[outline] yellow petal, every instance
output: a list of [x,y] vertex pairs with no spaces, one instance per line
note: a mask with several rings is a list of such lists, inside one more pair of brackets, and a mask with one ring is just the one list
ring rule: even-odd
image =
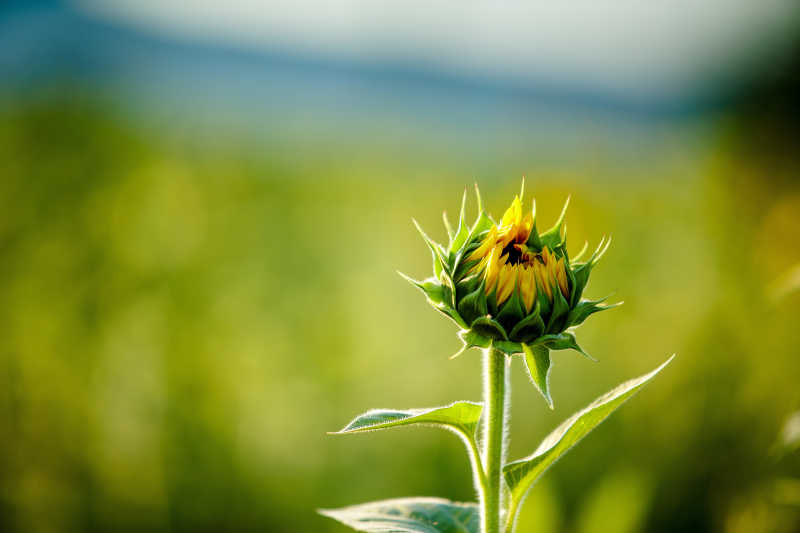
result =
[[510,207],[506,210],[502,218],[500,226],[505,227],[516,224],[521,220],[522,208],[521,202],[519,196],[515,196],[515,198],[512,203]]
[[519,275],[519,282],[520,292],[527,311],[529,313],[531,309],[536,296],[536,284],[534,270],[532,266],[526,265],[525,266]]
[[527,214],[521,221],[519,226],[516,230],[515,242],[519,243],[523,243],[527,242],[531,232],[533,223],[533,219],[531,214]]
[[514,290],[516,284],[517,270],[516,265],[511,265],[507,263],[502,265],[498,276],[496,300],[498,306],[505,302]]
[[550,256],[550,259],[547,265],[548,276],[550,284],[555,287],[557,283],[557,270],[558,264],[554,254]]
[[543,257],[544,263],[545,265],[549,265],[551,261],[552,258],[550,250],[545,246],[543,248],[541,253]]
[[550,301],[552,301],[553,297],[551,285],[548,278],[547,269],[545,265],[535,262],[534,267],[539,290],[543,290],[547,296]]
[[485,291],[488,295],[493,289],[499,273],[500,267],[500,255],[502,252],[502,248],[498,246],[493,248],[488,258],[485,273]]
[[566,269],[564,260],[562,257],[558,262],[557,275],[557,279],[563,295],[565,298],[569,297],[568,283],[565,269]]
[[484,258],[491,250],[495,246],[498,236],[496,227],[492,226],[489,231],[486,237],[481,244],[468,258],[469,261]]

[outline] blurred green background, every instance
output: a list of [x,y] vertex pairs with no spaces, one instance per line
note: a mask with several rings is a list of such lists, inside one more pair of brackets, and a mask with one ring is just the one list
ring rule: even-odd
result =
[[[611,233],[614,244],[593,275],[587,294],[626,301],[623,307],[591,319],[578,331],[582,345],[601,362],[593,363],[572,352],[555,352],[552,381],[556,410],[548,409],[515,360],[510,456],[526,456],[561,420],[619,382],[650,370],[674,351],[679,356],[660,377],[553,468],[525,501],[519,532],[800,531],[800,460],[777,445],[784,420],[800,407],[800,180],[796,33],[780,48],[781,68],[748,71],[737,81],[645,102],[497,89],[408,74],[335,73],[331,81],[306,63],[298,71],[259,63],[252,55],[135,34],[129,27],[91,17],[72,6],[46,2],[0,9],[0,35],[8,36],[0,103],[0,531],[346,531],[313,510],[418,494],[474,500],[467,459],[457,438],[424,428],[350,437],[326,437],[368,407],[421,407],[480,397],[480,356],[474,351],[448,361],[459,346],[454,326],[439,316],[394,271],[424,278],[431,267],[429,254],[410,223],[414,216],[434,238],[444,238],[441,210],[456,214],[463,188],[477,181],[492,213],[501,215],[525,175],[527,191],[536,197],[542,226],[555,219],[566,196],[573,195],[567,221],[572,252]],[[220,87],[218,81],[194,82],[233,62],[235,72],[268,72]],[[150,70],[108,70],[129,52],[132,64],[157,65]]]

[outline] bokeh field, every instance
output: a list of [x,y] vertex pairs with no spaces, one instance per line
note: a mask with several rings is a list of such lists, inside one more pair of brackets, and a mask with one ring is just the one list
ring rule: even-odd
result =
[[[314,508],[419,493],[466,499],[474,497],[460,444],[450,435],[416,429],[365,437],[326,437],[367,406],[423,406],[479,397],[479,353],[448,360],[459,344],[451,324],[434,313],[394,269],[421,276],[429,269],[429,254],[410,223],[411,215],[440,237],[440,209],[456,212],[462,190],[472,182],[443,162],[439,168],[372,159],[352,166],[346,153],[308,158],[302,170],[269,153],[248,156],[152,136],[101,105],[56,102],[3,110],[0,126],[0,157],[3,161],[0,294],[2,518],[5,531],[154,530],[338,531],[337,525],[313,514]],[[769,524],[770,531],[793,531],[798,509],[774,502],[774,478],[790,475],[771,457],[783,420],[800,404],[798,294],[776,294],[773,283],[799,259],[800,193],[793,178],[797,164],[748,151],[750,126],[720,125],[719,139],[691,176],[653,162],[657,176],[645,179],[597,168],[573,169],[566,175],[534,167],[527,172],[527,188],[536,195],[542,220],[553,220],[567,194],[573,194],[567,226],[574,250],[610,232],[615,242],[593,279],[589,294],[625,300],[625,305],[586,324],[579,333],[598,364],[570,352],[557,352],[552,382],[557,408],[551,413],[517,367],[514,371],[512,456],[522,456],[566,415],[622,379],[647,370],[675,351],[679,357],[663,376],[556,467],[527,500],[522,520],[537,515],[538,531],[753,531],[752,524]],[[498,160],[490,177],[480,180],[487,203],[496,214],[518,187],[521,176]]]
[[[540,228],[555,220],[567,195],[572,195],[567,221],[570,252],[612,234],[612,246],[593,274],[586,294],[626,303],[582,325],[578,336],[597,364],[569,351],[555,352],[551,386],[556,410],[550,411],[515,360],[513,371],[511,458],[525,456],[564,418],[619,382],[654,368],[674,352],[678,357],[656,380],[554,467],[524,502],[519,531],[535,533],[800,532],[800,457],[781,441],[785,420],[800,407],[800,135],[794,90],[759,90],[732,104],[674,118],[635,119],[621,141],[599,113],[584,119],[595,140],[566,139],[551,152],[548,130],[518,127],[526,118],[496,115],[487,134],[467,120],[465,133],[421,113],[399,122],[362,116],[345,125],[335,113],[317,121],[315,108],[267,115],[256,131],[207,118],[208,109],[188,97],[180,115],[163,114],[172,101],[148,103],[154,114],[124,104],[127,93],[63,77],[48,86],[3,86],[0,97],[0,532],[187,531],[345,532],[344,528],[314,510],[415,494],[470,500],[475,497],[462,444],[449,433],[417,428],[353,437],[326,436],[369,407],[424,407],[480,397],[480,354],[475,350],[449,361],[460,345],[453,325],[430,309],[421,295],[395,272],[423,278],[430,270],[430,254],[411,223],[412,216],[436,239],[445,235],[440,212],[456,216],[462,192],[477,182],[492,213],[501,215],[525,175],[527,193],[537,199]],[[490,139],[505,121],[514,129],[507,139]]]

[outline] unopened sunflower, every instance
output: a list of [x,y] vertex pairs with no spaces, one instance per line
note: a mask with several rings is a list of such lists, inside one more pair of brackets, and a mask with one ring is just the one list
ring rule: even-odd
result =
[[448,246],[434,242],[417,226],[433,254],[433,276],[422,281],[410,280],[426,294],[431,305],[449,317],[461,327],[459,335],[464,342],[464,349],[474,346],[485,348],[491,346],[508,354],[523,353],[532,347],[542,347],[550,349],[575,349],[586,355],[569,329],[582,323],[589,315],[614,306],[601,305],[603,300],[581,299],[591,271],[608,247],[610,240],[603,239],[593,254],[583,261],[587,246],[573,258],[568,257],[564,221],[567,204],[554,226],[542,233],[537,230],[535,204],[529,212],[525,212],[521,194],[515,198],[498,223],[482,209],[480,195],[476,188],[479,215],[471,226],[465,221],[465,194],[457,228],[453,230],[445,217],[449,238]]

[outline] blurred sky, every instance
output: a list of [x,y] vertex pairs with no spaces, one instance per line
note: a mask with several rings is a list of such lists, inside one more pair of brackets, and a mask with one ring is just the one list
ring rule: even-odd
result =
[[783,69],[796,41],[799,3],[789,1],[676,3],[615,2],[539,3],[368,2],[355,0],[324,2],[88,2],[7,2],[0,7],[0,89],[13,96],[68,82],[91,88],[157,130],[181,128],[195,132],[213,126],[219,143],[258,140],[315,143],[328,147],[350,141],[382,145],[390,151],[401,145],[469,155],[478,169],[499,150],[510,160],[574,161],[577,153],[591,158],[598,150],[612,158],[645,164],[654,148],[686,158],[703,145],[707,126],[702,117],[725,109],[747,88]]
[[80,0],[77,5],[95,15],[171,35],[187,36],[263,50],[278,49],[291,53],[375,65],[392,65],[446,72],[459,76],[487,79],[527,87],[556,87],[574,92],[581,91],[654,104],[674,99],[687,100],[766,68],[777,59],[796,28],[797,2],[770,0],[648,2],[624,0],[561,2],[463,2],[332,0],[262,2],[250,0],[223,3],[204,0],[192,2]]

